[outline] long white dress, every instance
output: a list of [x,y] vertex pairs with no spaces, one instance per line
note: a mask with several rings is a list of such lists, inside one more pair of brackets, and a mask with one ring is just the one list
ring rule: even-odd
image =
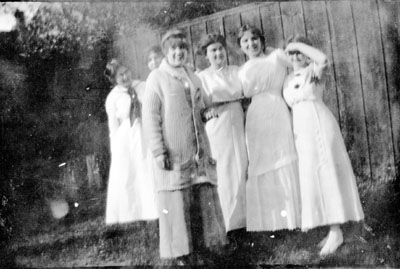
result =
[[[206,123],[206,130],[210,143],[213,158],[217,160],[218,189],[226,230],[229,231],[246,227],[246,203],[245,196],[246,170],[248,164],[244,132],[244,119],[243,110],[240,102],[232,102],[216,107],[218,117],[210,120]],[[238,78],[238,67],[231,65],[218,70],[212,67],[210,67],[198,73],[204,89],[204,99],[206,106],[216,102],[222,102],[236,100],[243,97],[243,93],[241,84]]]
[[299,173],[302,207],[302,230],[307,230],[318,226],[344,223],[351,220],[358,221],[364,218],[354,174],[337,121],[329,109],[322,101],[323,86],[320,80],[324,66],[311,63],[309,66],[289,75],[285,84],[284,93],[284,98],[292,109],[295,140],[299,161]]
[[152,180],[149,180],[147,163],[145,159],[146,153],[143,143],[143,139],[142,126],[140,118],[135,119],[132,128],[129,119],[131,100],[127,89],[123,86],[117,85],[109,94],[106,100],[106,108],[108,119],[110,135],[111,161],[108,186],[105,223],[108,224],[125,223],[140,220],[149,220],[157,218],[157,212],[153,184]]
[[239,72],[239,77],[242,83],[245,97],[253,97],[247,112],[245,131],[249,162],[248,179],[246,187],[247,207],[247,231],[271,231],[283,229],[294,229],[300,227],[300,202],[298,180],[297,155],[295,149],[290,112],[282,96],[283,83],[287,73],[285,62],[281,60],[284,52],[280,50],[275,50],[267,56],[249,60],[244,64]]

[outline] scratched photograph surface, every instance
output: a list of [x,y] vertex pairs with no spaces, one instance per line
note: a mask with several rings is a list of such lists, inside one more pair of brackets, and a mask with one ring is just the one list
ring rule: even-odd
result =
[[[113,266],[132,267],[209,266],[266,267],[279,265],[306,267],[400,267],[399,203],[400,123],[400,1],[392,0],[195,1],[179,0],[135,1],[4,2],[0,4],[0,117],[1,150],[0,213],[0,266],[5,267],[54,267]],[[304,85],[292,82],[305,74],[296,71],[295,62],[302,60],[304,69],[312,72],[304,80],[320,92],[300,95]],[[317,218],[317,223],[305,224]]]

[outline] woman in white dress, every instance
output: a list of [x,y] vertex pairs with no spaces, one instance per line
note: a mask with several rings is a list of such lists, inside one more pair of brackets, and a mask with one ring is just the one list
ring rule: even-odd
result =
[[231,65],[227,65],[226,43],[223,36],[214,34],[209,34],[203,38],[200,48],[210,63],[209,67],[198,73],[203,86],[204,91],[203,96],[205,104],[208,109],[206,113],[207,121],[206,126],[206,130],[210,143],[212,155],[217,161],[218,191],[227,232],[246,227],[246,211],[245,196],[246,170],[248,164],[244,133],[244,117],[241,102],[243,95],[241,84],[238,78],[238,66]]
[[340,224],[350,221],[361,221],[364,217],[352,168],[339,127],[334,116],[322,101],[323,85],[321,81],[322,73],[328,62],[325,54],[312,46],[309,40],[304,37],[298,36],[288,41],[286,50],[293,65],[293,72],[287,77],[284,90],[284,98],[292,109],[295,140],[299,161],[299,173],[302,207],[302,230],[306,231],[315,227],[326,225],[330,225],[330,230],[327,236],[320,244],[322,248],[320,255],[326,255],[334,252],[344,242]]
[[288,62],[283,50],[277,49],[265,54],[265,40],[259,29],[249,25],[245,25],[239,30],[238,43],[248,59],[239,72],[239,77],[243,85],[244,96],[252,98],[247,112],[245,130],[249,162],[248,179],[246,186],[247,208],[247,231],[272,231],[284,229],[294,229],[300,227],[300,199],[299,195],[297,157],[294,142],[290,112],[282,96],[283,83],[287,73]]
[[155,199],[152,182],[148,177],[148,172],[145,159],[146,154],[146,150],[143,144],[143,138],[141,122],[141,116],[140,97],[139,93],[131,86],[132,82],[130,71],[114,59],[107,65],[105,73],[112,83],[117,85],[111,91],[107,97],[105,106],[108,117],[108,123],[110,136],[111,161],[108,186],[106,212],[105,223],[110,224],[125,223],[140,220],[149,220],[157,218],[157,213]]

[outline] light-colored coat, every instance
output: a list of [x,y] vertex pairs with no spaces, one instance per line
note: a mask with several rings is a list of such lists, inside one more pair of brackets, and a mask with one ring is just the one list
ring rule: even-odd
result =
[[[206,135],[200,113],[204,106],[202,98],[201,82],[189,68],[172,68],[164,59],[159,68],[151,72],[147,80],[143,108],[143,124],[149,148],[154,158],[162,154],[167,154],[172,165],[172,170],[161,169],[154,161],[153,166],[155,177],[155,185],[156,191],[169,191],[182,189],[198,183],[207,182],[217,185],[216,162],[212,158],[208,139]],[[190,89],[190,101],[185,92],[185,86]]]

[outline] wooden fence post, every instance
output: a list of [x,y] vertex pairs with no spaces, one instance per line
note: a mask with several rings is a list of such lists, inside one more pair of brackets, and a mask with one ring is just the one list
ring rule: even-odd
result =
[[86,156],[87,173],[88,187],[90,188],[94,186],[95,187],[99,189],[100,189],[102,184],[100,174],[99,162],[96,153],[91,154],[87,155]]

